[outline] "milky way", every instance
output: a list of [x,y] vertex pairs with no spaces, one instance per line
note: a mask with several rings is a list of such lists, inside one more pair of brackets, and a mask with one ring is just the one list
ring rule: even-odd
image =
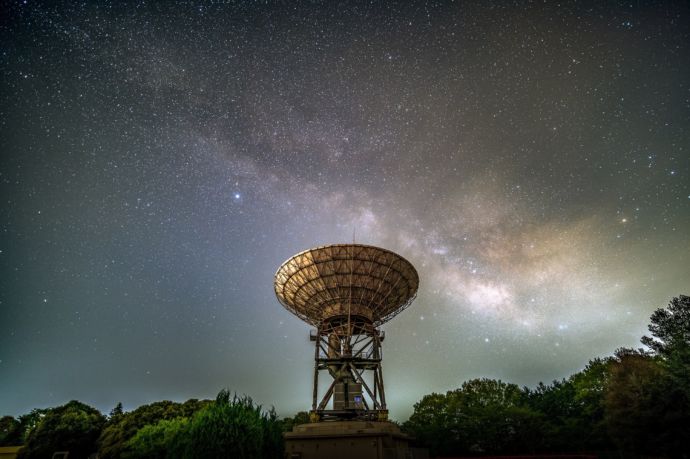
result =
[[320,2],[203,2],[168,4],[89,2],[85,5],[27,1],[6,4],[1,25],[0,178],[2,188],[0,256],[0,416],[79,399],[106,412],[120,400],[128,409],[156,400],[212,397],[223,387],[246,394],[286,415],[310,408],[312,357],[307,326],[281,307],[273,295],[272,276],[289,256],[313,246],[353,241],[385,247],[409,259],[420,273],[420,294],[411,307],[386,325],[384,372],[392,415],[403,421],[422,394],[454,388],[471,377],[493,377],[524,385],[565,377],[582,368],[590,358],[611,354],[619,346],[638,346],[651,312],[690,288],[690,11],[684,2],[490,2],[413,2],[373,4]]

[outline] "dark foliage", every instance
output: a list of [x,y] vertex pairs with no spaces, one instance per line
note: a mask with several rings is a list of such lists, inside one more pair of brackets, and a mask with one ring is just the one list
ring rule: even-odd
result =
[[282,456],[282,425],[278,420],[273,410],[265,412],[260,405],[255,405],[250,397],[235,397],[231,399],[228,391],[224,390],[218,394],[216,401],[193,417],[186,428],[181,431],[168,457],[193,458],[199,457],[212,458],[225,458],[230,457],[241,459],[277,458]]
[[649,328],[653,338],[643,337],[641,341],[652,349],[651,355],[641,350],[619,349],[613,357],[591,360],[585,369],[567,379],[547,385],[541,383],[533,390],[490,380],[473,380],[446,394],[429,394],[415,405],[413,414],[403,427],[436,455],[509,454],[562,452],[583,453],[595,451],[621,454],[630,458],[646,456],[688,457],[687,439],[690,426],[690,297],[682,295],[671,301],[667,309],[659,309],[652,314]]
[[169,458],[222,458],[231,457],[240,459],[245,458],[268,458],[274,459],[282,457],[282,422],[278,421],[273,410],[265,411],[248,397],[235,397],[231,399],[228,391],[222,390],[215,401],[207,404],[191,416],[160,420],[142,427],[121,448],[122,459]]
[[20,421],[11,416],[5,416],[0,419],[0,446],[13,446],[23,444],[22,436],[23,433]]
[[86,458],[97,449],[96,441],[106,421],[105,417],[96,409],[77,401],[71,401],[65,405],[45,411],[44,415],[37,422],[26,434],[25,446],[19,455],[20,459],[26,459],[52,457],[54,451],[70,451],[70,457],[75,459]]
[[690,297],[685,295],[681,295],[672,299],[666,309],[661,308],[654,311],[650,319],[651,323],[648,328],[653,337],[643,336],[641,341],[656,353],[666,358],[670,358],[674,352],[687,350],[690,345]]
[[661,358],[661,362],[666,368],[676,387],[684,392],[685,401],[690,400],[690,297],[681,294],[678,298],[673,298],[666,309],[657,309],[652,315],[649,327],[652,337],[644,336],[641,341],[651,349],[653,353]]
[[285,432],[291,432],[296,425],[305,424],[310,422],[310,418],[309,413],[305,411],[300,411],[295,416],[291,417],[286,417],[281,421],[282,425],[282,430]]
[[529,406],[526,395],[518,386],[488,379],[476,379],[465,383],[459,389],[442,394],[432,394],[425,397],[415,405],[414,413],[404,425],[405,430],[412,433],[421,443],[429,446],[433,454],[448,455],[456,454],[503,453],[518,450],[530,450],[538,442],[544,417]]
[[154,425],[163,420],[190,417],[199,410],[208,405],[210,401],[200,401],[193,398],[183,403],[178,403],[170,401],[161,401],[142,406],[131,412],[123,413],[120,405],[115,407],[108,422],[99,439],[99,458],[104,459],[116,459],[122,456],[126,443],[135,436],[140,429],[148,425]]
[[164,419],[154,424],[147,425],[138,430],[135,436],[129,440],[126,444],[122,454],[122,459],[163,459],[167,457],[174,457],[172,452],[180,449],[179,443],[184,435],[189,423],[189,418],[176,418],[171,420]]

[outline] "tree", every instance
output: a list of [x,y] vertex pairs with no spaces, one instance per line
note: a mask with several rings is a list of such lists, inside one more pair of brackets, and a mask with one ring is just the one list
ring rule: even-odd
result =
[[[650,324],[648,328],[652,336],[643,336],[640,341],[650,348],[653,355],[658,358],[657,362],[664,368],[666,378],[662,381],[658,381],[657,387],[663,383],[665,387],[658,395],[657,403],[669,408],[662,413],[662,424],[667,427],[665,437],[658,440],[668,455],[680,455],[685,447],[679,443],[679,438],[683,438],[682,432],[690,432],[690,296],[680,295],[671,300],[667,308],[654,310],[650,318]],[[681,432],[681,436],[674,436],[673,432]]]
[[448,395],[433,393],[423,397],[419,402],[415,403],[413,414],[403,425],[403,430],[413,435],[417,442],[429,448],[432,455],[449,454],[467,450],[467,441],[463,431],[459,430],[449,422],[450,412],[454,410],[448,406]]
[[18,420],[11,416],[5,416],[0,419],[0,446],[14,446],[22,444],[22,431],[21,424]]
[[162,401],[144,405],[130,412],[112,415],[99,438],[99,456],[103,459],[115,459],[121,457],[128,441],[136,435],[138,430],[147,425],[154,425],[163,420],[169,420],[182,417],[191,417],[198,411],[209,404],[208,400],[200,401],[193,398],[181,404],[170,401]]
[[181,441],[180,436],[184,435],[185,431],[189,423],[189,418],[176,418],[171,420],[162,420],[155,424],[150,424],[139,429],[134,437],[127,441],[122,456],[123,459],[164,459],[167,457],[174,457],[169,453],[177,448],[175,443]]
[[299,411],[295,416],[283,418],[282,422],[282,430],[285,432],[291,432],[295,426],[302,424],[311,423],[309,413],[305,411]]
[[96,442],[106,421],[105,417],[96,409],[77,401],[73,400],[62,406],[47,410],[44,417],[28,432],[25,444],[19,455],[20,459],[27,459],[49,457],[56,451],[69,451],[70,458],[78,459],[87,457],[96,450]]
[[666,309],[658,309],[653,312],[650,318],[649,330],[653,337],[643,336],[640,341],[650,348],[654,354],[660,356],[678,386],[684,391],[686,398],[690,400],[690,296],[679,295],[679,297],[673,298]]
[[471,450],[481,452],[501,453],[530,451],[533,447],[537,437],[536,432],[539,428],[539,414],[529,408],[526,395],[517,385],[490,379],[475,379],[463,384],[459,394],[459,411],[462,415],[461,419],[465,429],[469,430],[471,437]]
[[115,407],[111,410],[107,419],[111,422],[116,422],[124,413],[123,406],[121,402],[118,402]]
[[576,391],[572,378],[568,380],[554,380],[550,386],[540,382],[534,390],[524,389],[527,394],[530,407],[535,411],[543,415],[543,437],[541,441],[541,448],[546,451],[576,451],[575,445],[581,445],[583,440],[588,435],[583,435],[590,423],[582,419],[581,406],[575,399]]
[[610,367],[615,359],[608,357],[603,359],[598,357],[589,361],[584,370],[573,375],[569,379],[575,389],[574,398],[576,409],[570,421],[576,424],[576,435],[581,437],[570,445],[577,446],[582,450],[604,450],[612,448],[612,444],[604,425],[604,416],[605,412],[604,401],[610,377]]
[[648,328],[653,337],[643,336],[641,341],[656,353],[667,358],[675,351],[690,346],[690,297],[685,295],[679,295],[679,297],[673,298],[666,309],[660,308],[654,311],[650,318],[651,323]]
[[255,405],[251,398],[234,396],[231,400],[228,390],[221,390],[217,397],[216,401],[197,413],[192,419],[173,450],[169,451],[170,457],[193,458],[199,457],[210,458],[222,458],[231,457],[239,459],[273,458],[282,456],[282,429],[274,410],[264,412],[261,406]]
[[499,453],[532,451],[539,441],[542,422],[541,415],[528,405],[526,395],[517,385],[489,379],[476,379],[464,383],[460,388],[442,395],[432,394],[424,397],[414,408],[414,413],[404,425],[405,430],[411,433],[421,442],[430,448],[432,454],[443,455],[474,453]]
[[681,442],[688,432],[687,423],[688,412],[683,408],[681,393],[674,387],[674,383],[667,370],[660,360],[640,350],[620,349],[616,353],[616,359],[611,366],[610,378],[605,397],[605,423],[610,434],[616,442],[621,452],[628,457],[635,457],[641,455],[666,455],[679,458],[684,446]]
[[27,414],[19,416],[19,420],[21,428],[21,444],[25,443],[27,439],[30,434],[40,423],[45,416],[51,409],[40,409],[36,408]]

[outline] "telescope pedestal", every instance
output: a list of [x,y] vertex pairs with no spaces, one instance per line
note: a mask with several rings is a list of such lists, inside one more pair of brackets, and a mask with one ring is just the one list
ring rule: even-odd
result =
[[[343,318],[343,316],[324,321],[319,328],[310,334],[310,339],[315,342],[315,360],[312,407],[311,413],[312,421],[327,420],[349,420],[386,421],[388,414],[386,405],[381,362],[381,344],[385,335],[364,318],[358,317]],[[320,373],[326,373],[332,380],[324,394],[319,398],[318,382]]]
[[409,447],[409,437],[402,433],[396,425],[390,422],[364,421],[334,421],[303,424],[294,427],[293,431],[284,434],[285,442],[285,459],[320,459],[324,458],[339,459],[407,459],[413,456]]

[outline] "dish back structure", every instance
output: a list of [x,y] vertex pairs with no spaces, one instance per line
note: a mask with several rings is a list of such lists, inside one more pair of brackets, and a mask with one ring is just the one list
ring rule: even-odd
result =
[[[415,298],[420,281],[414,267],[402,257],[386,249],[360,244],[337,244],[309,249],[290,258],[276,272],[274,286],[277,298],[285,308],[315,328],[310,334],[310,338],[315,344],[315,362],[311,416],[314,421],[335,418],[386,420],[388,414],[383,383],[381,343],[386,335],[378,328],[409,306]],[[323,396],[319,398],[319,374],[326,371],[333,379]]]

